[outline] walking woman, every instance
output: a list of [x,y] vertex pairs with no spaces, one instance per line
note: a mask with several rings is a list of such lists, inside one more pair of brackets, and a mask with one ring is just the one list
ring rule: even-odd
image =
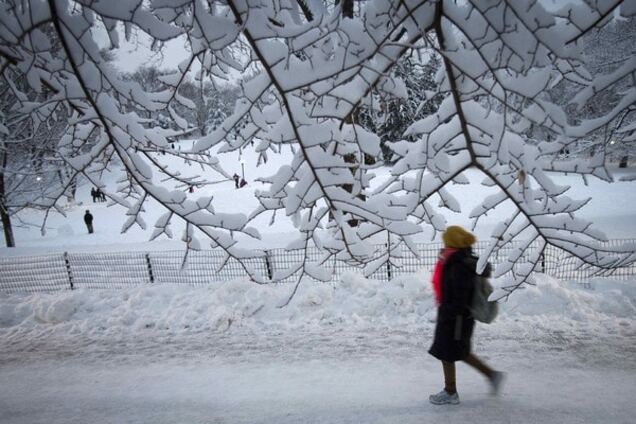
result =
[[[445,385],[444,390],[429,397],[430,402],[434,404],[459,404],[459,398],[457,391],[455,361],[463,361],[481,372],[490,382],[493,395],[498,393],[503,380],[504,374],[489,367],[471,352],[471,341],[475,320],[471,317],[469,308],[473,294],[477,259],[472,253],[472,246],[476,240],[474,235],[459,226],[449,226],[443,234],[444,247],[435,266],[432,281],[434,293],[439,306],[434,341],[428,353],[442,362]],[[490,273],[489,266],[483,273]]]

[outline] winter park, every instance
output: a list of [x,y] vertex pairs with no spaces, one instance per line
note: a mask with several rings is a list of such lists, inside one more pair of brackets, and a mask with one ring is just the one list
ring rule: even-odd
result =
[[112,0],[0,0],[0,214],[4,244],[0,248],[0,423],[392,423],[634,423],[636,409],[636,3],[631,0]]

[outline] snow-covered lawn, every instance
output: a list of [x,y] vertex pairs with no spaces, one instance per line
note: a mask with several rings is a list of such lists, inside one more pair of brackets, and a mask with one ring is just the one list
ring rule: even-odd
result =
[[546,278],[509,299],[495,324],[478,326],[474,340],[476,353],[509,375],[502,397],[490,398],[485,380],[465,365],[457,367],[461,405],[441,407],[428,404],[428,395],[442,388],[441,366],[426,352],[431,342],[435,313],[426,272],[387,283],[372,281],[347,273],[337,286],[306,283],[287,308],[276,308],[290,292],[291,286],[258,286],[242,281],[200,287],[174,286],[147,286],[127,289],[0,295],[0,422],[5,423],[350,423],[419,423],[423,422],[476,423],[631,423],[636,412],[633,396],[636,385],[636,285],[632,282],[594,281],[590,290]]
[[[85,183],[77,191],[77,204],[69,209],[66,217],[54,213],[47,222],[45,236],[41,235],[39,226],[43,217],[43,213],[28,211],[19,215],[23,223],[34,224],[24,227],[15,219],[15,235],[17,247],[10,249],[0,246],[0,255],[34,255],[55,252],[104,252],[142,250],[147,251],[184,249],[184,243],[180,241],[184,225],[179,223],[172,226],[174,238],[169,240],[164,234],[149,244],[155,221],[165,212],[155,201],[149,201],[143,218],[147,226],[145,230],[135,225],[123,235],[120,230],[128,217],[125,209],[117,205],[108,208],[108,203],[93,203],[90,196],[91,186]],[[555,184],[572,187],[567,194],[574,199],[593,198],[580,212],[577,216],[591,221],[597,229],[604,231],[609,238],[636,238],[636,215],[633,198],[634,182],[619,180],[623,177],[636,174],[635,168],[623,169],[612,167],[610,171],[617,182],[610,184],[595,178],[589,178],[586,186],[580,177],[555,175]],[[251,184],[237,191],[232,180],[199,188],[187,197],[194,200],[202,196],[214,196],[214,208],[219,212],[238,212],[248,215],[259,205],[253,192],[267,187],[255,179],[273,175],[281,165],[291,162],[292,158],[290,151],[284,149],[280,156],[271,155],[269,162],[257,166],[257,155],[251,151],[243,151],[241,160],[237,151],[218,155],[228,173],[242,174],[240,160],[245,163],[245,176]],[[484,175],[472,169],[465,172],[469,185],[450,185],[448,189],[457,199],[463,212],[458,214],[444,209],[444,214],[449,224],[471,226],[469,214],[485,197],[493,193],[493,189],[481,186]],[[290,219],[279,213],[274,223],[270,225],[271,214],[262,214],[251,224],[262,234],[262,241],[249,240],[249,247],[269,248],[284,247],[299,237]],[[481,222],[475,231],[479,239],[486,240],[496,224],[508,217],[512,210],[508,204],[492,210]],[[197,175],[201,170],[195,166],[185,165],[181,159],[159,155],[158,158],[183,175]],[[86,208],[94,215],[95,234],[88,234],[82,218]],[[107,191],[115,189],[119,175],[116,171],[104,175]],[[387,167],[382,167],[374,171],[377,176],[374,184],[379,184],[387,179],[391,170]],[[430,242],[432,233],[428,227],[415,240],[421,242]],[[202,247],[209,247],[202,237]],[[191,143],[184,140],[184,145]]]

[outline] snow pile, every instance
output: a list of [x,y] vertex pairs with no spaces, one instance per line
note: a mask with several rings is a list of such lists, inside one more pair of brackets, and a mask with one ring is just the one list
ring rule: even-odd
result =
[[633,281],[626,282],[602,279],[591,281],[589,290],[574,284],[567,284],[547,276],[542,276],[536,286],[527,286],[512,295],[508,301],[502,305],[507,317],[524,316],[557,315],[576,321],[595,319],[605,316],[633,319],[636,315],[636,286]]
[[[133,334],[143,331],[156,331],[172,333],[199,331],[226,331],[238,327],[255,329],[272,328],[310,330],[317,327],[327,326],[359,329],[372,328],[410,328],[434,325],[436,311],[427,273],[398,278],[388,283],[367,279],[355,273],[345,273],[338,285],[304,282],[290,304],[280,309],[291,293],[293,285],[258,285],[245,280],[238,280],[201,287],[174,285],[149,285],[117,290],[82,290],[48,293],[0,295],[0,333],[28,333],[36,337],[38,333],[81,334]],[[502,304],[500,317],[491,328],[505,328],[507,322],[515,326],[532,323],[592,322],[603,327],[612,326],[618,321],[623,326],[636,330],[636,287],[629,283],[601,280],[595,281],[591,290],[543,277],[537,285],[518,291]]]
[[389,283],[366,279],[359,274],[347,273],[337,286],[306,281],[302,284],[290,304],[280,309],[292,292],[293,285],[258,285],[246,280],[237,280],[200,287],[180,285],[147,285],[117,290],[80,290],[48,293],[0,295],[0,328],[20,327],[24,329],[47,326],[54,327],[55,331],[84,332],[89,333],[107,331],[117,332],[134,331],[152,328],[173,331],[205,330],[224,331],[233,326],[257,327],[271,325],[298,327],[313,325],[348,324],[382,322],[393,325],[425,319],[430,320],[435,316],[431,293],[425,278],[407,277],[396,279]]

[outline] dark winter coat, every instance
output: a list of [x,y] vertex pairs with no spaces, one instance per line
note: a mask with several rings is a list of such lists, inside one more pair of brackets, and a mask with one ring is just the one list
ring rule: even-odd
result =
[[470,314],[469,307],[474,293],[474,280],[477,258],[472,255],[470,248],[460,249],[449,257],[444,264],[441,283],[442,299],[438,309],[438,314],[434,340],[429,353],[438,359],[445,361],[452,362],[465,359],[471,352],[471,339],[475,322]]
[[84,222],[87,224],[92,224],[93,220],[93,215],[87,212],[84,216]]

